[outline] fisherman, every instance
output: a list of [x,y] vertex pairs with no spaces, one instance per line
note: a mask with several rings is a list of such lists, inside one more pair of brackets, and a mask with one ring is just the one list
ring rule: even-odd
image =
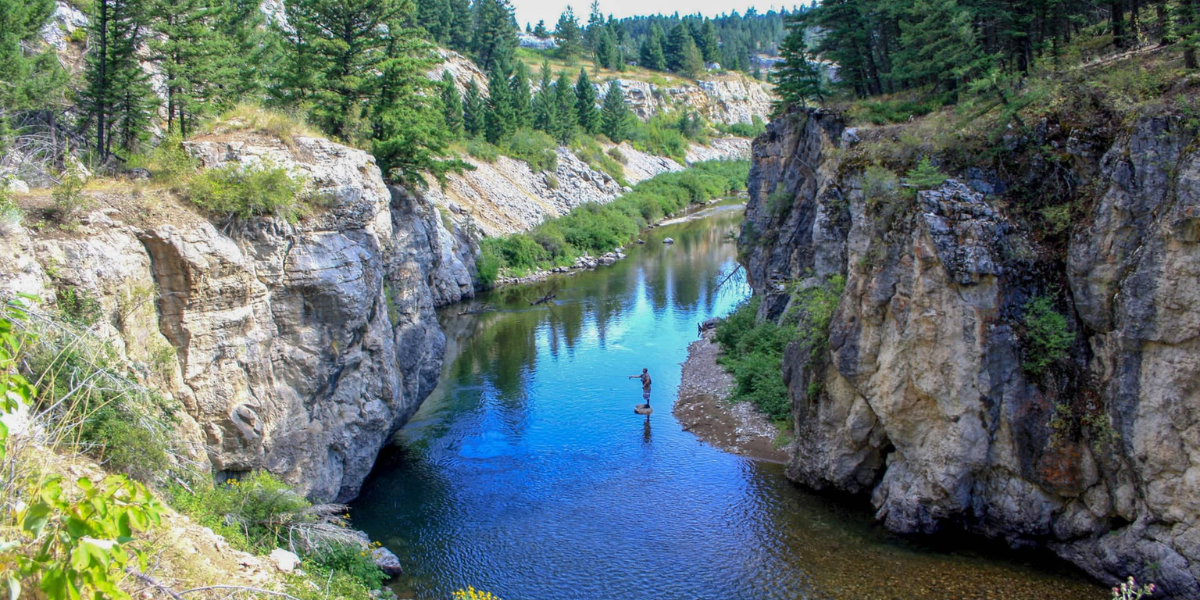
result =
[[629,376],[630,379],[636,378],[641,379],[643,391],[643,397],[645,401],[645,407],[649,407],[651,387],[651,378],[648,373],[648,369],[643,368],[642,373],[638,375]]

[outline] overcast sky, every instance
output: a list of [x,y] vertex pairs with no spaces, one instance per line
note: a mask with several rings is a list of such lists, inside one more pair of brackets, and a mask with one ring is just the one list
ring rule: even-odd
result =
[[[688,0],[600,0],[601,11],[606,15],[611,14],[618,18],[638,15],[661,14],[669,15],[678,11],[681,15],[699,13],[711,17],[736,10],[741,14],[752,5],[760,12],[807,3],[811,0],[795,0],[787,2],[757,2],[750,0]],[[545,20],[548,29],[553,30],[555,22],[568,5],[572,6],[577,17],[582,24],[586,23],[590,8],[591,0],[511,0],[515,8],[517,21],[522,29],[529,23],[535,25],[540,20]]]

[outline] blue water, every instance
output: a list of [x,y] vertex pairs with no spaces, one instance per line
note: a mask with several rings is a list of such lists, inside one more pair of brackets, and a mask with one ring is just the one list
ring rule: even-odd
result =
[[[994,598],[1103,598],[1103,593],[1068,569],[1036,567],[1004,553],[963,551],[963,544],[933,545],[890,536],[871,523],[869,508],[855,501],[817,497],[789,483],[780,465],[753,462],[709,447],[681,428],[671,412],[688,343],[695,340],[697,322],[726,314],[750,293],[739,273],[718,288],[718,283],[735,270],[736,247],[727,237],[740,224],[740,213],[726,208],[706,218],[655,229],[617,265],[528,287],[510,288],[477,299],[473,306],[454,306],[441,316],[451,342],[441,384],[384,454],[352,510],[354,523],[397,553],[408,571],[395,587],[402,597],[440,600],[469,585],[509,600],[595,599]],[[652,417],[632,413],[642,395],[637,375],[644,366],[653,375]],[[531,307],[529,301],[555,291],[553,304]],[[487,306],[484,314],[458,316],[457,311]]]

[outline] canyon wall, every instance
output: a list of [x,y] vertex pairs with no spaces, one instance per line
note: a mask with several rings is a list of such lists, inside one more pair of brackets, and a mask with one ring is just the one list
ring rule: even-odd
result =
[[[823,347],[793,343],[783,358],[798,441],[787,473],[809,487],[869,494],[879,519],[892,531],[926,533],[960,527],[1021,546],[1046,546],[1106,582],[1132,575],[1156,583],[1171,598],[1200,598],[1200,168],[1200,156],[1179,118],[1142,116],[1114,135],[1109,147],[1089,149],[1073,137],[1063,148],[1086,190],[1087,217],[1070,224],[1065,258],[1049,259],[1027,223],[1003,197],[1004,180],[981,172],[916,193],[884,183],[850,152],[859,136],[832,113],[796,110],[776,121],[754,143],[747,221],[740,240],[750,283],[761,297],[760,318],[779,319],[805,311],[798,290],[818,286],[843,289]],[[1052,297],[1075,339],[1068,356],[1040,374],[1028,366],[1032,343],[1024,320],[1032,298]]]
[[435,387],[446,343],[433,308],[472,295],[474,244],[421,196],[386,186],[371,155],[318,138],[299,137],[286,143],[257,135],[232,134],[189,141],[187,147],[208,169],[232,162],[250,164],[264,161],[284,167],[309,184],[306,192],[317,205],[294,223],[279,218],[207,219],[173,198],[139,200],[141,192],[117,187],[73,230],[16,228],[0,238],[0,287],[43,297],[42,310],[53,311],[64,290],[98,302],[98,319],[88,329],[112,343],[118,363],[180,405],[178,438],[192,460],[226,478],[259,468],[275,473],[317,502],[353,499],[380,449]]

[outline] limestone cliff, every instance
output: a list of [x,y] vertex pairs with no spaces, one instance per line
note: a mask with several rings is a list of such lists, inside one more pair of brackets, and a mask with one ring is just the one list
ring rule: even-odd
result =
[[[1044,545],[1109,583],[1132,573],[1177,598],[1200,597],[1200,243],[1200,155],[1179,119],[1142,116],[1091,151],[1073,136],[1065,148],[1090,210],[1088,219],[1070,228],[1065,259],[1047,260],[1028,226],[995,191],[1005,189],[1004,179],[972,171],[971,177],[912,195],[900,189],[880,192],[878,179],[849,157],[857,136],[838,117],[819,111],[795,111],[774,122],[754,144],[747,222],[740,240],[750,281],[763,300],[760,317],[775,318],[797,307],[792,291],[840,275],[846,283],[830,327],[827,349],[792,344],[783,358],[798,438],[788,475],[809,486],[869,494],[881,521],[893,531],[927,532],[960,527],[1021,545]],[[1022,318],[1032,297],[1055,296],[1076,340],[1069,356],[1047,374],[1034,375],[1022,365],[1031,350]]]
[[272,218],[211,222],[173,199],[146,205],[137,192],[118,189],[102,200],[109,207],[89,214],[76,232],[18,230],[0,238],[0,285],[11,292],[37,293],[51,309],[57,293],[68,289],[99,302],[100,318],[92,328],[110,341],[130,368],[183,405],[180,433],[195,459],[225,476],[267,468],[318,502],[354,498],[382,446],[437,384],[445,341],[432,309],[472,293],[473,245],[457,228],[447,229],[437,210],[422,197],[386,186],[371,155],[317,138],[298,137],[286,143],[256,135],[228,134],[188,142],[187,147],[208,168],[225,163],[269,161],[308,181],[311,193],[325,205],[294,223]]

